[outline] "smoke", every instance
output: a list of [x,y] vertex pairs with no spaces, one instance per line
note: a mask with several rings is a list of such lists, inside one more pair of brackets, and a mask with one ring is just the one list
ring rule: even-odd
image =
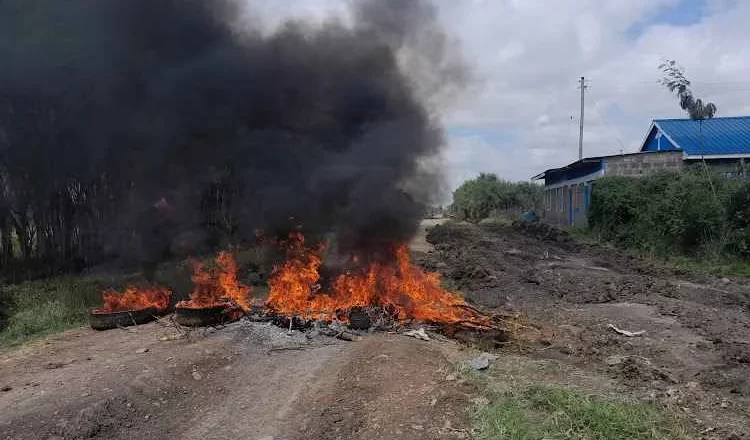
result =
[[159,259],[165,246],[194,248],[208,239],[207,229],[218,228],[233,236],[252,237],[255,228],[278,232],[297,222],[311,232],[335,231],[339,249],[356,251],[407,240],[416,230],[424,205],[436,197],[441,182],[439,169],[429,166],[445,144],[436,111],[464,84],[465,72],[451,40],[441,31],[434,6],[423,0],[377,0],[354,2],[351,25],[329,20],[322,25],[289,20],[268,34],[236,22],[243,12],[239,3],[227,0],[75,0],[32,5],[24,0],[0,0],[0,155],[15,201],[74,182],[90,189],[86,193],[91,200],[107,192],[110,213],[97,211],[106,241],[123,253],[128,251]]

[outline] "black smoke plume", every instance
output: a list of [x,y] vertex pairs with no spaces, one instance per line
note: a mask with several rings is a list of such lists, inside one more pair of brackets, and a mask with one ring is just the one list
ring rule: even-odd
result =
[[374,0],[355,3],[351,24],[333,21],[320,25],[290,20],[268,35],[239,19],[246,16],[238,2],[223,0],[85,0],[30,2],[23,0],[0,0],[0,236],[5,264],[19,255],[8,237],[17,237],[23,258],[72,259],[88,265],[105,256],[132,256],[154,262],[172,252],[192,252],[230,240],[251,238],[257,228],[279,233],[298,223],[312,233],[334,232],[339,249],[359,251],[406,240],[414,233],[424,205],[439,188],[439,173],[423,166],[423,161],[439,154],[444,140],[429,100],[445,85],[455,86],[462,80],[462,70],[439,27],[433,5],[421,0]]

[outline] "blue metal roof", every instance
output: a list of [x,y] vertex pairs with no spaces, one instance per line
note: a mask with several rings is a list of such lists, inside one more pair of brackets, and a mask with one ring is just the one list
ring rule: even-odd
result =
[[676,149],[684,151],[688,156],[715,155],[750,155],[750,116],[741,117],[722,117],[698,121],[687,119],[660,119],[654,120],[640,151],[654,151],[657,147],[657,143],[654,138],[661,134],[669,141],[659,145],[661,150]]

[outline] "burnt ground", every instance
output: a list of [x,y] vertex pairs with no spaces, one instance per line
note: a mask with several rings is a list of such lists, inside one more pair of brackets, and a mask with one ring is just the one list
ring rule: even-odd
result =
[[[435,249],[423,254],[423,265],[442,273],[448,282],[464,292],[468,301],[487,308],[521,311],[530,323],[540,327],[532,341],[521,348],[524,356],[536,359],[550,359],[573,367],[582,372],[612,379],[618,390],[640,399],[651,400],[673,406],[710,438],[750,438],[750,287],[746,280],[719,279],[688,274],[683,271],[646,261],[605,246],[577,243],[564,232],[539,224],[518,225],[449,223],[432,228],[426,239]],[[626,337],[609,328],[609,324],[630,331],[646,331],[641,337]]]
[[[454,342],[436,341],[425,342],[395,334],[373,334],[353,343],[324,338],[310,341],[299,333],[290,336],[277,327],[244,321],[216,330],[194,332],[177,340],[175,328],[157,323],[105,332],[77,329],[0,354],[0,439],[167,438],[204,439],[242,438],[283,440],[364,438],[397,440],[471,438],[469,411],[481,392],[471,381],[456,380],[455,365],[473,357],[477,352]],[[433,227],[426,238],[419,236],[412,246],[418,262],[445,275],[446,283],[461,290],[469,301],[491,310],[518,310],[525,316],[519,343],[506,347],[490,369],[510,386],[516,383],[552,383],[583,388],[596,393],[659,402],[673,409],[706,438],[748,438],[750,391],[750,288],[741,281],[692,276],[666,267],[659,267],[608,248],[575,243],[565,233],[548,228],[450,223]],[[641,337],[626,337],[611,330],[608,324],[632,331],[646,331]]]

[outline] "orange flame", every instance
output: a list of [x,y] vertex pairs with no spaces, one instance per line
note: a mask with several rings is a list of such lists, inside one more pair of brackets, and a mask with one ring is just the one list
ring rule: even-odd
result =
[[158,312],[162,312],[168,308],[171,297],[171,291],[164,287],[153,286],[147,287],[142,287],[128,286],[121,293],[110,288],[102,292],[104,306],[94,311],[105,313],[139,310],[150,308],[155,308]]
[[460,324],[471,327],[482,328],[491,326],[490,319],[469,308],[463,299],[441,287],[439,274],[425,272],[410,262],[407,246],[400,244],[393,249],[394,264],[372,263],[364,270],[340,274],[334,281],[330,292],[318,292],[318,284],[320,277],[319,270],[322,264],[322,248],[305,248],[303,234],[292,233],[287,244],[288,252],[287,260],[280,266],[276,267],[269,280],[270,293],[266,303],[268,308],[279,314],[294,315],[309,319],[331,319],[354,307],[380,306],[395,309],[399,320],[412,319],[443,324]]
[[232,303],[246,311],[251,309],[253,300],[250,296],[252,288],[239,282],[237,278],[237,265],[231,253],[224,251],[218,254],[216,258],[216,270],[211,270],[202,263],[194,261],[192,280],[195,285],[189,301],[180,301],[176,306],[183,308],[204,308],[223,305]]

